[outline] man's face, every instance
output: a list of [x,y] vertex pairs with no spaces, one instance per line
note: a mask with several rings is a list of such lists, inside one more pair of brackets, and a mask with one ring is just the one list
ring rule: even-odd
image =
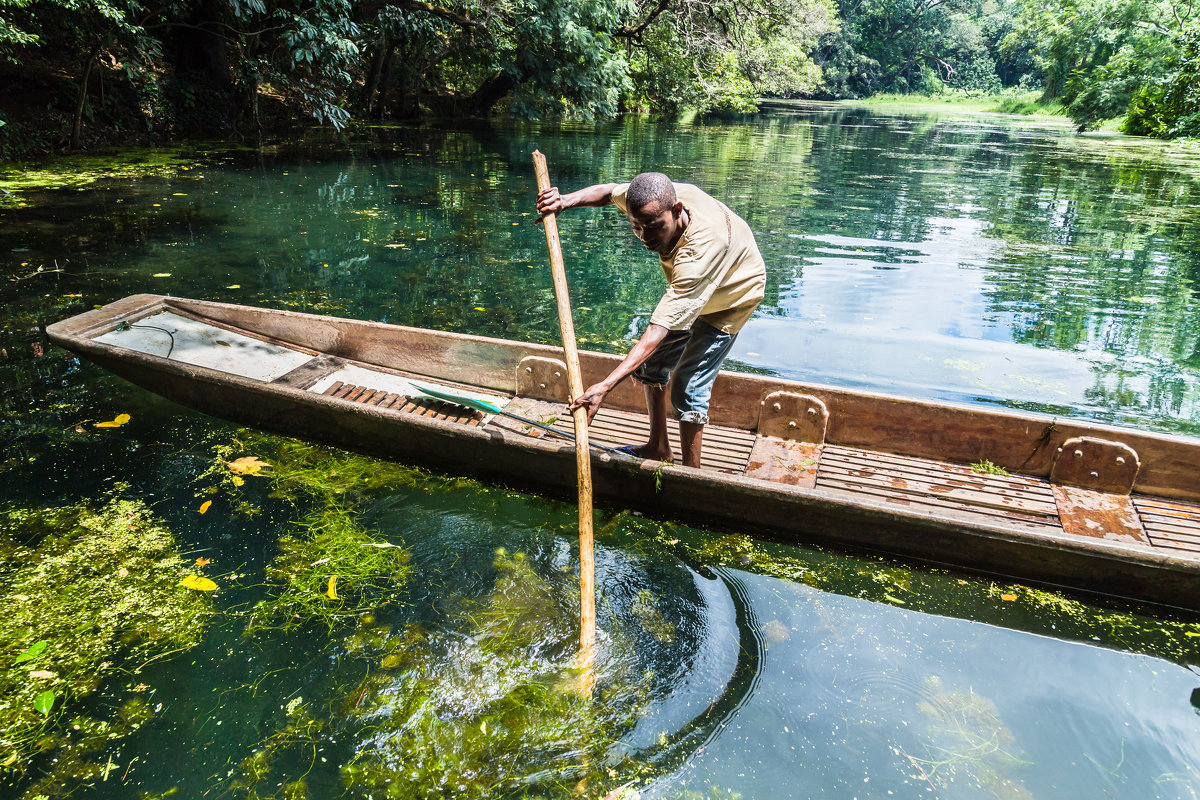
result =
[[682,231],[680,215],[683,209],[682,202],[676,202],[674,206],[665,206],[653,201],[648,205],[637,209],[631,208],[629,215],[634,234],[640,239],[648,250],[661,254],[669,252],[676,243]]

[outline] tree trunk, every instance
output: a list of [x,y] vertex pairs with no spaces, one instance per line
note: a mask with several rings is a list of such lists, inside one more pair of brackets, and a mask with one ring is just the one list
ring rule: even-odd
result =
[[486,116],[494,106],[518,85],[518,81],[513,77],[504,73],[497,73],[484,81],[470,97],[466,99],[465,105],[471,115]]
[[373,116],[373,112],[376,107],[376,95],[379,89],[382,71],[386,55],[391,46],[389,36],[385,33],[381,33],[379,40],[372,58],[367,81],[365,86],[362,106],[364,115],[369,118]]
[[99,53],[100,45],[98,42],[87,58],[82,79],[80,85],[69,148],[73,150],[80,146],[82,126],[82,117],[86,104],[90,75]]

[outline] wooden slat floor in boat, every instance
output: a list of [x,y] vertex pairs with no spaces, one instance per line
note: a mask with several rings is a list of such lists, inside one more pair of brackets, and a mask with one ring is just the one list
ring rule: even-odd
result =
[[322,394],[350,401],[461,424],[478,425],[482,415],[457,405],[421,398],[418,402],[404,396],[341,382],[335,382]]
[[1054,495],[1048,481],[1030,476],[981,474],[966,466],[920,458],[825,444],[820,458],[816,481],[816,488],[878,499],[912,508],[921,508],[934,513],[947,510],[976,515],[984,521],[1024,524],[1041,528],[1061,529]]
[[1133,502],[1148,537],[1153,546],[1187,554],[1200,555],[1200,505],[1134,495]]
[[[753,432],[709,424],[704,431],[702,452],[701,467],[739,475],[744,472],[756,437]],[[645,413],[632,413],[601,408],[589,428],[589,437],[597,443],[613,447],[646,442],[649,434],[649,420]],[[668,435],[676,459],[681,458],[682,452],[679,440],[677,421],[668,420]],[[573,431],[573,420],[561,405],[564,409],[553,427],[566,431]]]

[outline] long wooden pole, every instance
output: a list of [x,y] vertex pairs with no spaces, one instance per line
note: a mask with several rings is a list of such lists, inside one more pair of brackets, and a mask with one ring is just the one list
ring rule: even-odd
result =
[[[580,556],[580,636],[581,664],[586,671],[592,662],[595,639],[595,605],[592,484],[586,408],[579,407],[573,413],[577,459]],[[581,396],[584,390],[580,368],[567,281],[555,214],[549,214],[544,217],[543,222],[553,276],[559,321],[566,362],[570,397],[572,401]],[[551,186],[545,156],[536,149],[532,154],[539,194]]]

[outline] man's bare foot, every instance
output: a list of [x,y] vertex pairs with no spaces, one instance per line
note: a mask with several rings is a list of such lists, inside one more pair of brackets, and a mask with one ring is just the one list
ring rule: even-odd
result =
[[640,458],[669,462],[674,460],[673,452],[669,448],[664,450],[653,447],[650,443],[638,445],[628,445],[617,448],[621,452]]

